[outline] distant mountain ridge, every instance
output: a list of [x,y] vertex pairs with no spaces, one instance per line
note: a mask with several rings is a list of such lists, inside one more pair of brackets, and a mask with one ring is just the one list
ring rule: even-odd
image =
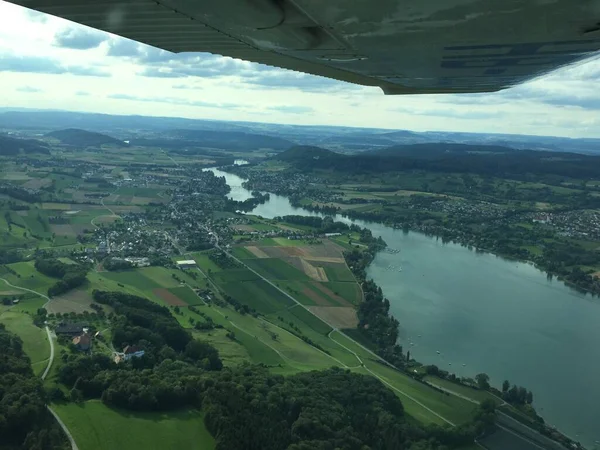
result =
[[0,134],[0,156],[10,156],[17,155],[21,153],[28,154],[50,154],[49,148],[41,141],[30,139],[20,139]]
[[223,148],[230,150],[252,150],[268,149],[276,151],[284,151],[296,145],[290,141],[279,137],[260,134],[237,131],[206,130],[204,129],[176,129],[165,132],[164,135],[174,138],[194,142],[196,145],[204,147]]
[[80,128],[130,140],[133,131],[140,138],[160,138],[164,132],[175,130],[201,130],[246,133],[281,138],[297,145],[311,145],[343,152],[366,152],[383,149],[392,146],[425,143],[458,143],[476,145],[496,145],[522,149],[562,152],[574,152],[586,154],[600,154],[600,138],[577,138],[490,133],[453,132],[441,131],[415,131],[371,128],[358,128],[334,126],[290,125],[266,123],[168,117],[156,117],[133,115],[128,116],[64,111],[34,110],[10,110],[0,107],[0,130],[28,130],[34,133],[42,133],[63,128]]
[[76,128],[67,128],[69,129],[58,130],[46,134],[46,136],[54,138],[67,145],[87,147],[89,146],[94,147],[105,145],[114,145],[122,147],[125,147],[129,145],[123,141],[104,134],[85,130]]
[[329,150],[313,146],[297,146],[271,158],[286,162],[297,169],[305,171],[320,170],[331,170],[350,173],[367,173],[401,171],[427,171],[453,173],[475,173],[488,176],[525,176],[529,173],[557,175],[571,177],[600,177],[600,156],[595,156],[572,153],[560,153],[544,151],[520,150],[498,146],[437,143],[439,144],[420,144],[390,147],[384,150],[351,155],[336,153]]

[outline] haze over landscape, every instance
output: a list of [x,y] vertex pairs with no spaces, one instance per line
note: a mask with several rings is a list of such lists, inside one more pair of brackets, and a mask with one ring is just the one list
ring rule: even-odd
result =
[[5,2],[0,2],[0,78],[3,88],[0,97],[3,106],[97,112],[116,114],[136,114],[297,124],[328,125],[418,130],[437,130],[581,137],[600,137],[600,95],[595,87],[600,78],[600,61],[594,60],[561,70],[513,89],[491,94],[384,96],[378,88],[369,88],[208,54],[173,54],[57,18],[28,10]]
[[161,450],[175,448],[206,450],[599,450],[600,384],[600,156],[600,59],[590,60],[502,92],[481,94],[384,96],[380,90],[204,53],[177,55],[0,1],[0,424],[0,450]]

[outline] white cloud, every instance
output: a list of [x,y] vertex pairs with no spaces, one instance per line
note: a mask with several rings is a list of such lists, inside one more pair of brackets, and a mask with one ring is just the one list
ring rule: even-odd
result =
[[378,88],[363,87],[205,53],[176,54],[157,49],[0,1],[0,100],[3,106],[53,108],[60,104],[61,109],[119,114],[145,114],[228,120],[256,120],[281,123],[358,126],[401,129],[513,133],[600,137],[600,96],[596,87],[600,79],[600,60],[579,64],[509,90],[490,94],[398,96],[384,96]]

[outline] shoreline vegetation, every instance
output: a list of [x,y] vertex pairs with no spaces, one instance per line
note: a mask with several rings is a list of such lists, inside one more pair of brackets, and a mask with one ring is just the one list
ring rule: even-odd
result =
[[359,322],[356,328],[343,330],[345,334],[359,342],[365,344],[393,368],[416,380],[448,395],[452,394],[433,383],[427,381],[425,377],[432,376],[449,382],[456,386],[487,392],[498,400],[500,411],[525,424],[551,439],[577,449],[579,444],[567,436],[550,427],[546,426],[543,418],[539,416],[533,407],[533,393],[522,386],[511,385],[508,379],[504,381],[500,390],[490,385],[488,375],[484,373],[477,374],[473,378],[457,376],[434,365],[425,365],[410,357],[410,351],[404,353],[402,346],[397,344],[399,329],[399,321],[389,312],[390,302],[384,295],[381,289],[372,279],[368,279],[366,271],[378,253],[386,248],[387,244],[381,237],[375,238],[370,229],[337,221],[328,216],[321,217],[293,215],[273,218],[277,221],[314,227],[321,230],[342,232],[347,231],[357,232],[360,236],[359,242],[368,248],[360,250],[356,248],[344,252],[344,260],[363,290],[363,301],[356,307]]
[[[396,229],[421,233],[427,236],[439,238],[445,243],[454,243],[478,252],[489,253],[506,259],[533,264],[537,269],[545,273],[548,278],[555,278],[578,292],[600,297],[600,277],[576,267],[570,271],[562,262],[567,260],[573,263],[589,259],[585,248],[571,245],[554,243],[551,247],[537,255],[519,246],[515,247],[488,237],[483,233],[466,232],[460,223],[445,222],[432,224],[426,223],[433,218],[425,214],[423,223],[413,221],[414,217],[407,217],[397,212],[345,210],[338,206],[307,202],[302,194],[290,189],[278,190],[276,185],[270,186],[253,179],[252,166],[227,166],[219,169],[245,178],[242,187],[254,191],[258,189],[287,197],[293,207],[302,208],[308,211],[328,215],[340,215],[349,219],[356,219],[379,224]],[[574,206],[553,208],[554,213],[575,211]],[[535,213],[537,211],[520,208],[515,214]],[[293,170],[289,175],[304,173]],[[385,207],[386,201],[380,200],[381,205]],[[417,193],[412,196],[421,197]]]
[[[399,321],[389,313],[389,300],[383,296],[382,290],[373,280],[367,279],[366,270],[378,253],[388,246],[380,237],[369,242],[367,250],[362,252],[355,250],[343,253],[349,267],[363,288],[365,300],[358,307],[359,324],[354,331],[364,336],[375,346],[374,351],[397,370],[442,392],[449,393],[435,384],[425,381],[426,376],[434,376],[450,382],[457,386],[488,392],[503,402],[499,407],[500,411],[536,430],[541,434],[555,441],[573,448],[583,448],[579,443],[555,429],[546,425],[543,418],[533,408],[533,393],[522,386],[511,385],[508,380],[503,381],[502,391],[490,385],[488,375],[484,373],[477,374],[474,378],[458,377],[453,373],[440,369],[434,365],[424,365],[410,358],[410,350],[404,355],[402,346],[396,345]],[[363,228],[363,233],[370,234],[370,230]],[[378,324],[376,327],[371,326],[372,322]],[[350,337],[356,338],[353,332]]]

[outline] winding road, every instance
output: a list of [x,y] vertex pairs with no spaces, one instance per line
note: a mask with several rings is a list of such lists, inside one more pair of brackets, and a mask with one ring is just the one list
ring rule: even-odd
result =
[[[45,328],[50,346],[50,355],[47,366],[41,376],[41,380],[45,380],[52,366],[55,355],[54,343],[52,337],[49,327],[46,324]],[[46,405],[48,410],[55,418],[69,440],[71,445],[72,450],[79,450],[79,449],[72,435],[64,423],[50,406]],[[35,294],[47,300],[47,301],[44,305],[44,308],[50,300],[48,296],[33,290],[11,284],[8,280],[1,278],[0,279],[2,281],[10,287]]]

